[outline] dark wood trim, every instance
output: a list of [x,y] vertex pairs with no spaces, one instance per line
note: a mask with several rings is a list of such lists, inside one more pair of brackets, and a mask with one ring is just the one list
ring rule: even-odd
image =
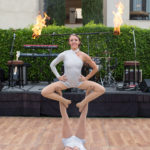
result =
[[142,0],[142,11],[146,11],[146,0]]
[[133,0],[130,0],[130,11],[133,11]]
[[149,15],[150,14],[144,11],[130,11],[130,15],[135,16],[139,16],[148,17]]

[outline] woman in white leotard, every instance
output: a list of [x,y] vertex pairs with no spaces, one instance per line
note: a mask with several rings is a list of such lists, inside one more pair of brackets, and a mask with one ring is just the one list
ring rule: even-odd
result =
[[[88,109],[88,103],[103,94],[104,94],[105,90],[104,87],[97,83],[89,80],[98,70],[96,65],[94,61],[85,53],[81,51],[80,51],[79,47],[80,43],[80,39],[77,35],[73,34],[69,36],[69,44],[71,48],[70,50],[67,50],[61,53],[52,61],[50,65],[51,69],[59,81],[53,83],[44,88],[41,93],[43,96],[53,100],[59,101],[63,122],[63,141],[65,148],[65,150],[85,150],[83,139],[85,138],[85,122]],[[61,90],[63,90],[74,87],[82,89],[87,91],[86,97],[80,102],[76,104],[76,105],[81,113],[79,121],[79,124],[75,136],[73,136],[70,127],[68,123],[68,116],[66,112],[66,110],[71,102],[72,101],[67,99],[63,97],[62,98]],[[89,64],[89,65],[92,69],[92,71],[85,77],[81,74],[81,70],[83,65],[83,63]],[[56,68],[56,65],[63,60],[64,64],[64,74],[62,75],[59,74]]]
[[65,76],[67,80],[65,81],[61,81],[67,88],[71,88],[76,87],[76,88],[80,86],[78,85],[81,85],[82,81],[79,80],[81,76],[81,71],[83,64],[83,62],[81,58],[76,54],[79,50],[80,49],[74,50],[70,49],[72,50],[67,50],[62,53],[60,53],[56,59],[54,59],[50,65],[51,69],[57,78],[59,79],[60,76],[58,72],[57,71],[55,66],[61,61],[65,62],[64,63],[64,76]]

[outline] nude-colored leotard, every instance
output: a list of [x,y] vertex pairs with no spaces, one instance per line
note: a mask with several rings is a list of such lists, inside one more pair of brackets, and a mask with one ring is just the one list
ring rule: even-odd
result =
[[80,81],[79,80],[81,76],[81,70],[83,65],[83,61],[81,59],[75,52],[76,51],[71,50],[67,50],[61,53],[51,62],[50,66],[52,71],[58,79],[60,76],[60,75],[57,70],[56,67],[57,64],[62,61],[64,62],[64,75],[66,76],[67,80],[68,81],[61,81],[63,84],[69,88],[73,88],[73,87],[75,88],[79,86],[82,82]]

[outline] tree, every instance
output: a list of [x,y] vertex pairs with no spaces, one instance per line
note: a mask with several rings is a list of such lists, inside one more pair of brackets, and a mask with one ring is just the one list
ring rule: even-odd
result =
[[93,20],[94,22],[94,23],[98,24],[99,23],[103,23],[103,0],[82,0],[82,9],[83,23],[84,25]]
[[51,17],[50,22],[49,20],[48,24],[53,24],[54,22],[58,25],[64,25],[66,16],[65,15],[65,0],[45,0],[44,5],[44,7],[49,17]]

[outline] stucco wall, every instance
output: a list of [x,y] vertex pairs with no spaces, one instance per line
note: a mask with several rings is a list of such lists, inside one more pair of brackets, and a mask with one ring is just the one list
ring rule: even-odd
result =
[[36,16],[37,16],[40,9],[41,9],[39,0],[0,0],[0,27],[1,29],[5,29],[14,28],[14,29],[27,27],[31,25],[32,24],[34,24],[36,20]]
[[[43,1],[45,0],[0,0],[0,28],[3,29],[15,28],[14,29],[29,27],[32,24],[34,24],[36,20],[36,16],[38,15],[39,11],[42,13],[43,13]],[[116,5],[120,0],[104,0],[104,10],[103,8],[104,16],[104,24],[109,27],[113,27],[113,11],[117,11]],[[129,1],[131,0],[121,0],[121,2],[122,2],[124,6],[124,10],[123,19],[124,23],[122,24],[135,25],[142,28],[150,28],[150,20],[129,20]]]

